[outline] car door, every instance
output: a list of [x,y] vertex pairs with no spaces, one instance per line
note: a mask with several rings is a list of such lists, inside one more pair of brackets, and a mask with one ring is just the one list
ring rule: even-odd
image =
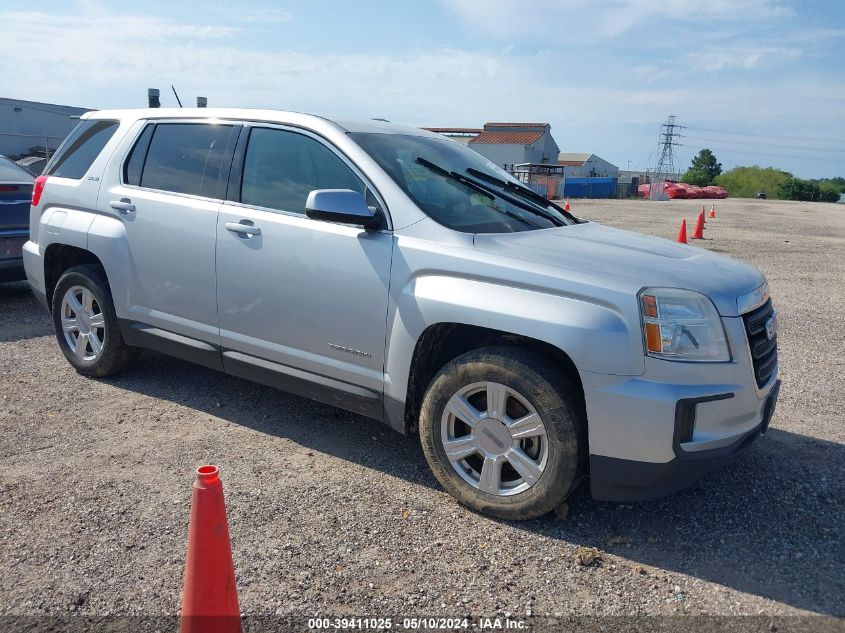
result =
[[[97,202],[101,212],[122,221],[130,267],[122,293],[114,298],[121,316],[131,322],[130,327],[154,326],[140,329],[145,336],[144,344],[160,348],[149,336],[163,337],[180,347],[203,352],[191,360],[219,366],[219,352],[208,345],[199,349],[189,340],[174,338],[171,333],[213,344],[218,344],[217,302],[215,272],[215,244],[218,212],[222,204],[233,150],[240,124],[222,124],[197,120],[148,122],[143,128],[118,173],[109,174]],[[162,349],[180,356],[179,349]]]
[[218,217],[217,260],[218,310],[224,367],[229,372],[377,418],[382,418],[384,352],[392,235],[388,230],[365,231],[360,227],[313,220],[305,216],[305,202],[310,191],[317,189],[352,189],[367,195],[371,204],[383,206],[356,167],[328,142],[306,131],[267,126],[253,126],[242,133],[229,186],[229,197]]

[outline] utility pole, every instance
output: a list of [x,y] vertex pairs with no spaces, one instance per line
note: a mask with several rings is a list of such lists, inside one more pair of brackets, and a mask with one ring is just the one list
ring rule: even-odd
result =
[[650,199],[657,200],[667,199],[663,190],[666,179],[674,174],[673,148],[682,145],[675,140],[683,136],[678,131],[686,127],[676,124],[676,115],[670,115],[666,122],[662,124],[659,137],[658,153],[659,157],[651,179],[650,194]]

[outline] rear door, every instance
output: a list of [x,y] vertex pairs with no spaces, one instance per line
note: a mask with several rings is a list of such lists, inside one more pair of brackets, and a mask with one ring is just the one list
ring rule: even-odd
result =
[[244,128],[233,167],[228,200],[219,214],[217,252],[219,321],[224,368],[233,373],[374,417],[382,416],[384,353],[392,235],[387,229],[367,232],[358,227],[313,220],[305,216],[305,200],[314,189],[353,189],[366,195],[371,206],[383,206],[359,170],[331,144],[307,131],[266,126]]
[[[124,295],[114,299],[125,304],[131,328],[145,323],[157,329],[143,329],[143,334],[166,338],[170,332],[217,345],[218,339],[215,270],[215,237],[218,211],[224,196],[231,155],[240,128],[239,124],[181,120],[149,122],[143,127],[121,168],[109,174],[98,201],[100,212],[116,218],[123,224],[131,268]],[[182,346],[189,342],[168,337]],[[203,348],[213,358],[217,352]],[[146,339],[145,344],[161,347]]]

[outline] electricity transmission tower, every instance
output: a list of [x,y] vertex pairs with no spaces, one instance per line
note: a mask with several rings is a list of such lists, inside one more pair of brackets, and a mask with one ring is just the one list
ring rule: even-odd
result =
[[678,131],[686,127],[676,124],[676,115],[671,115],[661,126],[658,149],[658,160],[651,179],[650,198],[656,200],[667,199],[664,190],[664,184],[667,179],[675,176],[673,157],[673,148],[682,145],[675,140],[683,136]]

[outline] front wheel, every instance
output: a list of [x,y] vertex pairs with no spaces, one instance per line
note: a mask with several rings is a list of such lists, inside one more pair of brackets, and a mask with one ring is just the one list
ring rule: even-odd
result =
[[579,391],[565,374],[539,356],[516,348],[488,347],[471,351],[451,361],[437,374],[425,395],[420,415],[420,438],[425,456],[437,479],[458,501],[476,510],[505,519],[529,519],[549,512],[565,500],[580,480],[586,459],[586,416]]
[[58,281],[53,296],[52,312],[58,343],[67,360],[80,374],[96,377],[102,377],[117,374],[129,367],[138,356],[139,350],[125,344],[120,331],[107,280],[99,267],[91,265],[82,265],[67,270]]

